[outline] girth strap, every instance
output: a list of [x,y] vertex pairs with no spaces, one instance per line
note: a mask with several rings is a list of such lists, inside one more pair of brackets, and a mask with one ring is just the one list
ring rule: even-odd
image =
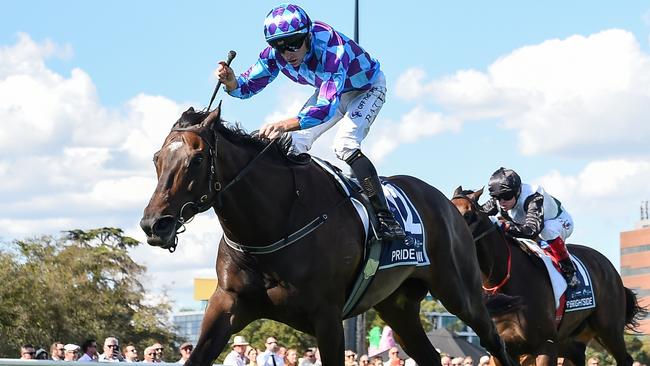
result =
[[328,218],[327,214],[319,216],[303,227],[288,236],[269,245],[263,246],[245,245],[237,243],[228,238],[224,232],[224,241],[233,249],[242,252],[253,254],[268,254],[279,250],[294,243],[310,233],[326,222]]
[[223,236],[224,240],[229,247],[240,252],[252,254],[267,254],[275,252],[284,248],[294,243],[315,230],[322,225],[328,220],[328,216],[327,212],[332,212],[344,203],[349,201],[349,197],[345,197],[325,213],[317,217],[298,230],[284,238],[268,245],[244,245],[233,241],[224,234]]
[[378,269],[382,245],[382,241],[371,235],[369,242],[369,252],[362,273],[360,273],[344,306],[342,312],[343,319],[346,319],[357,304],[366,291],[366,290],[372,281]]

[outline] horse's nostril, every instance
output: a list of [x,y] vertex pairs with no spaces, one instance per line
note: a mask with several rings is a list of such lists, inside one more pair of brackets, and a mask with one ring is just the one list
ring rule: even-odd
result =
[[152,230],[151,231],[153,221],[155,220],[142,218],[140,222],[140,226],[146,235],[147,236],[151,236]]
[[170,234],[175,228],[175,219],[171,216],[164,216],[155,221],[152,227],[152,233],[158,236],[164,237]]

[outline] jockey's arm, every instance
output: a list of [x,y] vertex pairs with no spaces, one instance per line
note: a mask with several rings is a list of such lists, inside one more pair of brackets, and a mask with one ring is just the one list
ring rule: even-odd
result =
[[512,236],[531,239],[536,238],[542,230],[544,225],[543,194],[535,193],[526,198],[523,206],[526,212],[525,222],[521,224],[515,222],[511,222],[508,231]]
[[238,83],[234,74],[234,72],[231,67],[227,65],[225,61],[220,61],[216,70],[215,75],[219,81],[225,86],[227,92],[230,92],[238,87]]
[[496,215],[498,212],[498,206],[495,200],[496,199],[491,198],[481,206],[481,211],[485,212],[487,215],[492,216]]
[[268,47],[261,52],[256,63],[250,67],[247,71],[236,77],[233,70],[222,61],[220,61],[215,74],[219,80],[223,83],[225,90],[229,95],[242,99],[250,98],[261,91],[277,77],[279,73],[279,69],[275,60],[275,55],[272,51],[271,47]]
[[266,137],[272,140],[282,135],[282,133],[291,131],[300,130],[300,125],[299,120],[296,116],[291,118],[286,119],[276,122],[267,124],[262,127],[259,131],[259,136]]

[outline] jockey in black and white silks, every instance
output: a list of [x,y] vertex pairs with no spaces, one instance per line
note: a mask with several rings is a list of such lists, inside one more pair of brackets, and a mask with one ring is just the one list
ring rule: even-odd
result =
[[498,214],[502,229],[515,237],[534,239],[538,237],[548,243],[552,255],[557,259],[562,273],[570,287],[578,286],[579,282],[575,274],[575,268],[569,257],[565,241],[573,231],[573,219],[559,201],[548,193],[539,185],[522,184],[521,180],[518,174],[512,170],[501,167],[493,173],[489,181],[489,193],[492,198],[481,207],[488,215],[494,216]]

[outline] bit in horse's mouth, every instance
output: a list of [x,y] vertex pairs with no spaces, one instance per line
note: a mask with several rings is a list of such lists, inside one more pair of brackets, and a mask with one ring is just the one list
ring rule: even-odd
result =
[[151,235],[147,236],[147,243],[152,246],[162,247],[160,248],[167,249],[174,245],[176,234],[177,233],[173,232],[171,234],[165,238],[163,238],[157,235]]

